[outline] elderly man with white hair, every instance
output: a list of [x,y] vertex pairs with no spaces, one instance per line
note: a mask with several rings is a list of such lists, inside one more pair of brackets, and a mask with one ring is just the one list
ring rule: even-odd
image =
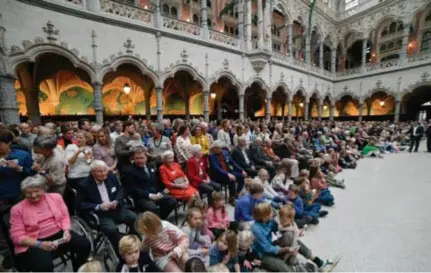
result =
[[233,160],[228,151],[224,150],[225,146],[224,141],[216,140],[211,147],[211,153],[209,157],[210,171],[210,176],[215,182],[228,185],[230,194],[230,203],[233,204],[235,203],[236,196],[240,193],[244,185],[244,179],[248,176],[246,172]]
[[101,231],[107,236],[114,248],[118,252],[118,243],[121,236],[117,229],[117,225],[124,223],[134,232],[134,224],[137,217],[135,213],[129,210],[124,207],[124,192],[123,188],[115,175],[111,173],[108,173],[109,168],[104,161],[98,160],[93,160],[90,165],[90,176],[85,180],[81,182],[78,188],[78,202],[77,206],[78,214],[93,212],[99,217]]
[[262,138],[258,137],[257,137],[254,142],[252,146],[251,144],[250,151],[251,159],[256,166],[262,167],[266,169],[269,173],[272,180],[275,174],[275,168],[274,164],[271,159],[272,158],[269,158],[265,152],[263,147]]
[[247,146],[247,137],[244,135],[237,137],[238,144],[232,151],[232,157],[235,162],[251,177],[255,177],[257,174],[257,169],[252,160],[251,159],[250,152]]
[[221,187],[220,185],[212,181],[211,180],[208,174],[208,161],[204,159],[201,147],[198,143],[191,146],[191,151],[192,157],[189,158],[186,165],[186,170],[187,176],[191,185],[199,191],[200,195],[206,194],[208,198],[208,203],[212,204],[212,193],[215,191],[220,191]]

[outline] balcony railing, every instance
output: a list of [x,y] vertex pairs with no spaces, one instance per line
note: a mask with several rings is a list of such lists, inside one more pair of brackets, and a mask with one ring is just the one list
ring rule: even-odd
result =
[[103,12],[109,13],[114,15],[124,17],[141,21],[148,23],[152,23],[152,12],[148,10],[143,9],[112,1],[108,0],[100,0],[100,5],[102,13]]
[[223,43],[229,45],[233,46],[237,46],[237,38],[223,33],[218,31],[210,30],[210,39],[215,41]]
[[78,5],[83,6],[84,4],[83,0],[66,0],[67,3]]
[[195,36],[200,36],[201,34],[201,27],[192,23],[187,22],[179,20],[172,18],[164,17],[163,20],[163,27],[169,29],[175,30],[176,31],[181,32]]

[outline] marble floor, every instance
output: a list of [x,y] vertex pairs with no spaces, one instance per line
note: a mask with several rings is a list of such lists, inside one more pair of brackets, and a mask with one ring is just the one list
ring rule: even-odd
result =
[[431,167],[431,154],[422,152],[412,153],[403,152],[399,154],[385,155],[384,159],[368,159],[360,160],[357,170],[345,170],[339,176],[345,179],[347,186],[346,190],[338,189],[332,189],[337,203],[329,209],[329,214],[318,226],[308,229],[303,240],[313,251],[316,255],[327,258],[336,255],[341,255],[342,259],[335,271],[431,271],[431,262],[429,250],[431,246],[431,225],[430,208],[431,180],[429,171]]

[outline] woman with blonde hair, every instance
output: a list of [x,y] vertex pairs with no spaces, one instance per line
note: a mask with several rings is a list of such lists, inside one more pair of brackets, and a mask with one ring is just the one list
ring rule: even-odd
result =
[[95,159],[104,161],[108,166],[110,171],[114,171],[116,168],[117,164],[117,160],[115,155],[115,151],[111,139],[110,134],[105,130],[107,129],[101,129],[97,131],[96,138],[96,144],[92,147],[92,151],[94,158]]

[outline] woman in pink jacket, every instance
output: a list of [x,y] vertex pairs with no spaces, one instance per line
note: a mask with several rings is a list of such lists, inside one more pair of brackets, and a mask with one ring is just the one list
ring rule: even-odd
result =
[[16,261],[25,267],[26,271],[41,272],[53,272],[54,268],[53,263],[53,256],[57,256],[67,252],[71,252],[73,269],[76,272],[79,267],[86,262],[91,249],[90,242],[84,237],[79,235],[71,230],[71,223],[68,210],[60,194],[54,193],[46,193],[47,183],[46,179],[42,175],[37,175],[32,177],[28,177],[21,182],[21,190],[26,198],[11,208],[10,220],[10,236],[15,246]]

